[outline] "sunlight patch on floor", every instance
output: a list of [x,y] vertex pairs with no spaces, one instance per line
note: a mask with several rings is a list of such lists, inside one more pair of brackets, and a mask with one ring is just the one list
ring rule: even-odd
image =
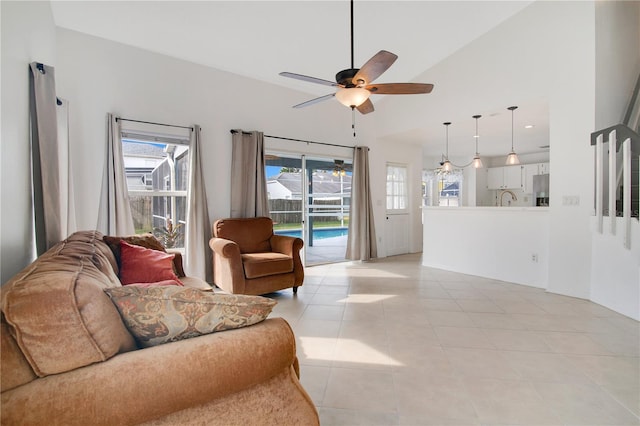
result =
[[[392,366],[404,366],[404,364],[366,344],[356,339],[313,337],[299,336],[302,350],[306,358],[310,360],[346,362],[360,364],[370,364]],[[335,344],[335,350],[327,350],[333,346]]]
[[379,302],[396,297],[396,295],[374,294],[350,294],[345,298],[336,301],[339,303],[355,304],[359,304],[374,303]]

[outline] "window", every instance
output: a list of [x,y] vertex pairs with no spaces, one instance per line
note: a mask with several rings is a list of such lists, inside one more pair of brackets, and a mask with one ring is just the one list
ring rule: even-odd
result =
[[136,233],[152,232],[168,248],[184,248],[184,228],[186,217],[186,206],[189,160],[189,141],[178,138],[147,134],[133,134],[129,132],[122,132],[122,148],[128,191]]
[[463,171],[459,169],[454,170],[449,173],[444,173],[438,169],[434,171],[430,170],[423,170],[422,176],[423,200],[423,206],[462,206]]
[[400,165],[393,165],[387,164],[387,195],[386,206],[387,210],[408,210],[408,196],[407,173],[407,167]]
[[456,170],[450,173],[438,175],[438,191],[439,199],[438,206],[461,206],[461,191],[463,176],[462,172],[460,170]]

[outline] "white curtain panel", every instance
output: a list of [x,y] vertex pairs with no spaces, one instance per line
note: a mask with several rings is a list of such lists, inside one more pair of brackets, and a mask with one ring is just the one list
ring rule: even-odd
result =
[[203,172],[201,142],[201,130],[198,125],[194,125],[191,137],[189,152],[189,179],[187,199],[187,217],[185,233],[185,245],[186,249],[185,264],[185,271],[188,276],[195,276],[213,283],[211,251],[208,242],[212,235],[209,217]]
[[107,114],[107,162],[105,166],[100,211],[99,209],[98,229],[109,235],[119,236],[132,235],[135,231],[128,193],[122,150],[121,135],[121,124],[113,114]]
[[232,137],[231,197],[231,218],[243,218],[269,216],[265,170],[264,138],[263,133],[258,131],[246,132],[239,130],[232,130]]
[[60,172],[58,137],[57,99],[56,94],[54,68],[34,61],[30,66],[30,102],[31,148],[33,197],[33,205],[36,249],[38,256],[66,237],[61,224],[67,220],[62,217],[61,201],[60,197],[62,192]]
[[72,167],[71,156],[69,146],[69,104],[67,100],[58,98],[57,105],[58,151],[60,186],[60,198],[61,220],[60,226],[61,235],[65,237],[77,231]]
[[377,257],[377,250],[374,220],[371,195],[369,172],[368,147],[362,146],[354,147],[353,170],[351,196],[350,217],[346,253],[345,258],[352,260],[360,260],[365,261]]

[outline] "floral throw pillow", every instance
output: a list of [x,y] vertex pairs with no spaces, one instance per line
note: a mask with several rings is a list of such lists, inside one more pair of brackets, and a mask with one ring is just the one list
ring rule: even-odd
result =
[[156,286],[150,287],[128,286],[105,289],[120,313],[127,328],[136,339],[141,347],[149,347],[210,333],[253,325],[266,319],[277,302],[267,297],[239,295],[217,294],[186,287],[170,286]]

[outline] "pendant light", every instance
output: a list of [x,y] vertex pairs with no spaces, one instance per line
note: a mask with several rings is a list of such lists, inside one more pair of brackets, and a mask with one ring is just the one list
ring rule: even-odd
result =
[[446,131],[446,152],[444,160],[442,164],[442,169],[446,172],[451,172],[453,168],[453,167],[451,163],[448,158],[448,126],[452,123],[450,122],[444,122],[443,124],[445,125]]
[[511,151],[508,155],[506,161],[506,165],[516,165],[520,164],[520,162],[517,155],[514,150],[514,110],[518,108],[517,106],[513,106],[506,108],[511,111],[512,117],[512,126],[511,145]]
[[478,132],[478,119],[482,116],[480,115],[474,115],[473,118],[475,119],[476,123],[476,130],[474,138],[475,138],[475,146],[476,144],[475,156],[473,157],[472,164],[474,168],[482,168],[483,164],[481,159],[479,155],[478,148],[479,133]]

